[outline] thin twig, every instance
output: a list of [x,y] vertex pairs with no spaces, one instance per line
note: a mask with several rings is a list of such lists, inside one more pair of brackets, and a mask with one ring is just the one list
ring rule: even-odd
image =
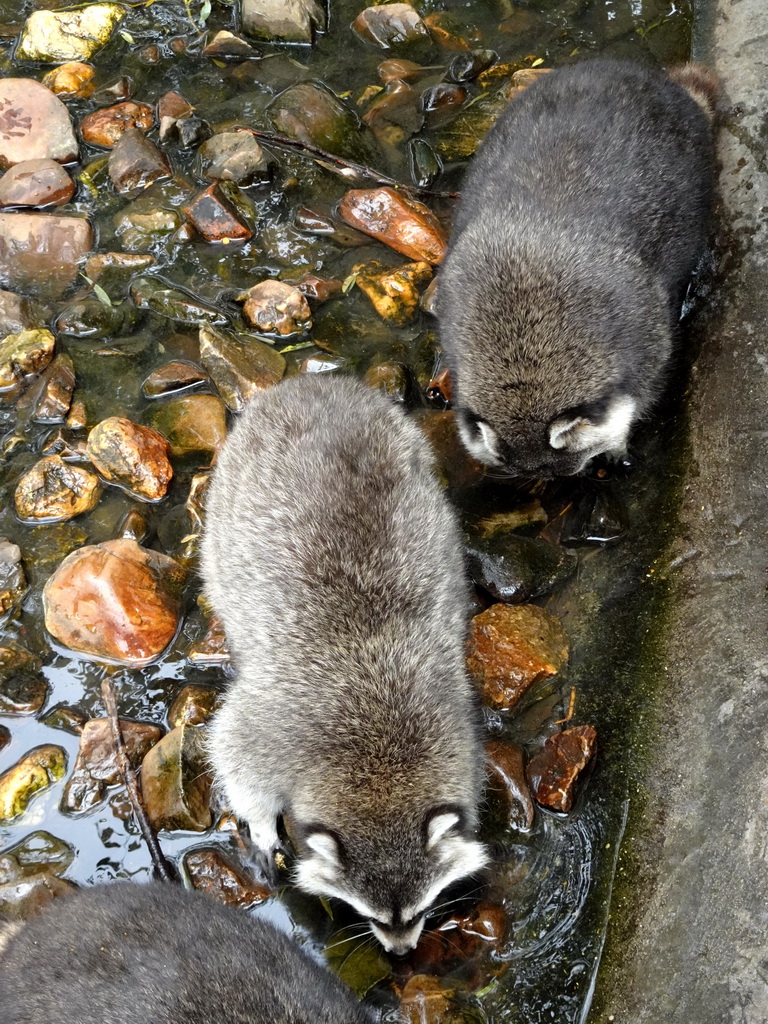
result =
[[136,775],[130,763],[126,750],[119,721],[116,697],[112,678],[107,674],[101,684],[101,696],[109,721],[115,747],[118,766],[124,781],[137,823],[149,850],[157,877],[166,882],[174,881],[174,877],[168,862],[161,850],[155,833],[146,815],[139,790]]
[[447,192],[433,190],[412,184],[407,184],[390,177],[371,167],[343,159],[320,148],[304,142],[269,132],[238,125],[231,130],[249,133],[266,144],[293,149],[305,153],[315,159],[331,165],[342,172],[347,172],[342,176],[349,177],[353,175],[370,180],[377,184],[392,187],[400,190],[443,199],[460,199],[460,192]]

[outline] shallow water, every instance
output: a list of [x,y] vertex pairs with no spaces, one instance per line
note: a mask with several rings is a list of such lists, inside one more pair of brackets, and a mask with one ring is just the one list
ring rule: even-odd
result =
[[[655,610],[663,593],[663,568],[653,563],[674,515],[675,476],[664,461],[676,424],[671,411],[637,439],[638,468],[627,480],[550,485],[540,496],[551,515],[588,488],[613,487],[628,509],[629,531],[616,546],[581,545],[577,575],[543,604],[561,617],[572,642],[570,669],[552,685],[530,692],[512,719],[488,725],[532,750],[567,711],[575,689],[574,722],[594,724],[599,736],[599,761],[568,818],[538,811],[534,831],[526,835],[503,829],[490,811],[484,829],[497,857],[488,897],[505,902],[508,936],[485,970],[485,983],[464,992],[464,1006],[494,1021],[572,1023],[586,1018],[604,936],[616,858],[629,803],[638,798],[632,770],[642,756],[644,712],[653,683],[652,662],[636,653],[653,634]],[[358,0],[333,0],[329,32],[313,47],[255,46],[269,61],[235,64],[204,59],[199,33],[193,32],[183,3],[138,4],[130,12],[113,41],[93,59],[101,86],[124,74],[133,80],[133,98],[152,103],[170,89],[179,90],[215,128],[239,123],[269,129],[264,109],[273,95],[296,80],[317,79],[352,99],[377,80],[376,67],[389,54],[354,39],[348,25],[364,5]],[[56,743],[66,748],[71,769],[79,737],[40,721],[57,705],[74,706],[89,718],[103,715],[99,691],[104,667],[74,656],[51,640],[42,625],[41,588],[62,557],[77,547],[115,537],[119,521],[136,502],[120,490],[107,488],[96,510],[62,525],[25,526],[14,516],[12,496],[17,479],[32,463],[51,427],[19,428],[14,409],[0,406],[0,445],[7,454],[0,466],[0,534],[20,544],[30,585],[21,616],[1,624],[2,633],[40,655],[49,689],[45,706],[37,717],[0,716],[13,740],[0,754],[0,773],[38,743]],[[164,278],[229,311],[233,294],[264,276],[298,277],[307,268],[344,281],[355,264],[373,258],[397,267],[404,260],[375,242],[348,250],[291,229],[294,210],[303,203],[334,206],[346,188],[340,179],[296,154],[274,150],[279,169],[272,184],[248,190],[259,211],[259,232],[253,242],[226,250],[200,241],[163,241],[152,249]],[[497,50],[503,60],[550,67],[600,51],[670,64],[689,56],[691,3],[662,0],[539,0],[518,8],[505,0],[427,1],[416,5],[423,14],[446,9],[475,30],[473,45]],[[126,415],[142,423],[151,404],[140,396],[145,375],[174,357],[196,358],[196,330],[148,313],[126,334],[96,339],[61,338],[57,350],[71,354],[77,373],[77,397],[85,397],[90,424],[108,415]],[[80,817],[60,813],[61,781],[37,796],[16,824],[0,827],[0,852],[40,828],[69,843],[77,854],[65,877],[84,885],[122,877],[147,878],[151,859],[133,823],[118,816],[109,802]],[[346,358],[354,371],[389,358],[406,363],[423,386],[436,360],[435,323],[426,313],[404,328],[387,326],[357,289],[318,310],[311,339],[323,345],[286,353],[292,373],[304,357],[326,351]],[[186,616],[178,636],[160,661],[140,671],[113,670],[122,716],[164,724],[169,702],[183,683],[227,683],[224,671],[191,667],[185,655],[202,630],[194,576],[185,595]],[[332,921],[320,904],[291,890],[253,911],[277,920],[317,951],[347,918],[341,910]],[[171,494],[158,506],[141,506],[151,522],[150,545],[178,556],[189,525],[182,510],[195,460],[177,461]],[[119,249],[112,217],[127,205],[92,165],[95,195],[82,183],[70,208],[88,213],[97,227],[100,251]],[[194,151],[170,147],[176,178],[147,192],[165,208],[181,208],[200,186],[194,170]],[[479,491],[454,494],[467,516],[512,508],[528,498],[511,484],[486,485]],[[232,835],[225,831],[210,835],[178,832],[160,837],[167,856],[177,859],[191,847],[219,843],[238,854]],[[13,62],[14,37],[9,28],[0,43],[1,74],[41,78],[46,68]],[[452,54],[430,45],[407,55],[438,68],[424,86],[439,80]],[[38,4],[0,0],[0,22],[18,26]],[[214,1],[207,29],[236,28],[234,8]],[[408,181],[402,143],[387,153],[381,169]],[[530,17],[524,34],[497,30],[522,9]],[[449,166],[432,188],[454,188],[460,182],[461,166]],[[370,997],[390,1015],[394,1004],[385,981]],[[69,104],[74,121],[99,104],[91,100]],[[83,145],[81,168],[104,155]],[[65,306],[41,295],[52,317]],[[158,61],[149,64],[144,47],[158,45]],[[177,37],[186,40],[186,53],[173,52]],[[449,200],[434,205],[449,220]],[[201,4],[191,1],[189,11],[198,18]],[[421,137],[435,140],[437,128]],[[126,294],[114,289],[113,303]]]

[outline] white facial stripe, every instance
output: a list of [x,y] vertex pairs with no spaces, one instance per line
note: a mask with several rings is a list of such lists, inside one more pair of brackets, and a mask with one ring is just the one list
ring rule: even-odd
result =
[[390,914],[375,909],[339,887],[327,876],[323,869],[325,865],[309,858],[298,862],[295,869],[294,876],[295,884],[305,892],[312,895],[338,898],[349,905],[363,918],[385,920]]
[[425,913],[434,902],[440,893],[454,882],[482,870],[489,861],[487,852],[480,842],[458,838],[444,840],[443,844],[446,849],[445,859],[450,862],[448,870],[430,886],[419,904],[403,908],[401,912],[403,918],[407,920]]

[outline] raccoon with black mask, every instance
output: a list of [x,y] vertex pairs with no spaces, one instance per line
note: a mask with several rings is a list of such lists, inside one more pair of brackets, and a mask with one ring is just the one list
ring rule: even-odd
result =
[[717,85],[705,70],[691,64],[667,74],[626,62],[597,59],[545,74],[510,103],[481,146],[465,180],[449,251],[440,273],[437,304],[442,341],[454,375],[458,425],[465,445],[477,459],[513,475],[550,477],[577,474],[598,454],[623,455],[634,424],[648,413],[663,386],[685,288],[707,240],[715,182],[712,119]]

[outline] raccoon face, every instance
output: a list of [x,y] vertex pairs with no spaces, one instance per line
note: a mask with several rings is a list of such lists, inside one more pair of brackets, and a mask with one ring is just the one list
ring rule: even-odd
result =
[[545,423],[533,421],[514,421],[505,429],[500,422],[497,428],[490,419],[466,409],[458,409],[457,422],[460,435],[469,452],[478,460],[512,475],[546,478],[579,474],[593,457],[606,453],[619,455],[624,453],[636,413],[636,401],[628,395],[618,394],[605,401],[593,403],[585,408],[566,411]]
[[340,898],[370,922],[372,932],[387,952],[402,956],[415,946],[423,930],[425,915],[443,890],[460,879],[478,872],[487,864],[488,857],[483,844],[465,834],[463,811],[451,805],[441,805],[430,810],[418,835],[399,834],[388,840],[382,835],[379,843],[369,840],[358,845],[319,824],[303,829],[303,845],[306,851],[296,869],[295,880],[299,887],[312,894]]

